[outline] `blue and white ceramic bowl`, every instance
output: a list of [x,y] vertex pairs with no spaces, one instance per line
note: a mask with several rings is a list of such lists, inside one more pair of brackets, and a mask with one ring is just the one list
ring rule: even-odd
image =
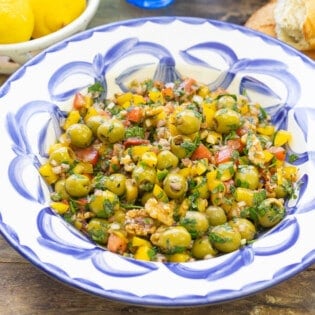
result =
[[[195,18],[159,17],[126,21],[103,26],[78,34],[47,49],[28,62],[12,76],[0,89],[0,130],[1,161],[0,166],[1,182],[0,231],[9,244],[32,263],[50,275],[67,284],[106,298],[141,305],[172,307],[202,305],[224,302],[250,295],[284,281],[311,265],[315,260],[314,226],[315,218],[315,159],[315,111],[314,92],[315,64],[305,56],[276,40],[242,27],[221,22]],[[276,126],[290,130],[295,137],[288,150],[300,157],[293,163],[299,167],[300,176],[299,181],[300,189],[297,199],[286,204],[287,214],[283,221],[252,244],[232,253],[209,260],[186,263],[159,263],[138,261],[122,257],[100,248],[67,224],[49,208],[49,190],[38,174],[38,166],[45,161],[47,146],[54,142],[60,131],[58,127],[63,111],[67,109],[75,92],[85,88],[96,80],[102,82],[108,96],[118,91],[124,90],[129,81],[135,78],[140,80],[149,77],[167,81],[183,76],[189,76],[208,84],[210,88],[223,87],[234,93],[240,94],[245,93],[251,98],[262,104],[271,115]]]

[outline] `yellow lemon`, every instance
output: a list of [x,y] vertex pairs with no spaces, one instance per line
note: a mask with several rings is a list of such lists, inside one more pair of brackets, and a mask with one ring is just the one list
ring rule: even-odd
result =
[[38,38],[47,35],[60,29],[70,23],[75,19],[85,10],[86,6],[86,0],[30,0],[31,5],[34,13],[35,21],[34,29],[32,34],[32,38]]
[[31,38],[34,26],[34,18],[33,14],[32,9],[28,0],[0,0],[0,44],[6,44],[17,43],[27,41]]

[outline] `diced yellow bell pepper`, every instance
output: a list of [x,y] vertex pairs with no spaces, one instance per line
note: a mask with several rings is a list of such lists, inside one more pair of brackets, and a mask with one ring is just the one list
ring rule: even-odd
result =
[[207,171],[208,167],[208,160],[206,159],[204,159],[197,162],[197,163],[192,165],[191,170],[191,175],[194,176],[199,176],[203,174]]
[[124,104],[128,102],[130,106],[131,101],[133,97],[133,94],[130,92],[126,92],[128,93],[124,93],[116,96],[116,101],[118,105],[125,107]]
[[219,144],[222,140],[222,136],[221,134],[214,131],[209,131],[207,136],[206,138],[206,142],[213,145],[215,144]]
[[46,183],[50,185],[54,183],[58,180],[59,176],[55,173],[53,171],[53,167],[48,163],[44,163],[46,164],[41,165],[39,169],[39,172],[42,177],[43,177],[46,182]]
[[87,110],[87,112],[84,117],[84,121],[86,122],[93,116],[94,116],[98,115],[98,111],[94,108],[96,107],[89,107]]
[[162,104],[163,102],[164,104],[164,99],[163,95],[160,91],[156,90],[151,90],[153,91],[149,91],[148,95],[150,100],[155,103],[159,103],[158,102]]
[[134,255],[134,258],[139,260],[150,261],[151,259],[152,248],[148,246],[144,245],[142,246],[140,246],[136,251]]
[[61,202],[51,202],[50,207],[54,210],[59,214],[63,214],[67,212],[69,208],[69,204],[68,204]]
[[184,252],[182,253],[176,253],[169,256],[168,260],[171,262],[178,262],[178,263],[182,262],[186,262],[190,260],[191,258],[191,257],[188,253]]
[[151,150],[151,146],[147,145],[135,145],[130,148],[130,154],[133,161],[137,162],[145,152],[147,152]]
[[145,164],[150,167],[155,167],[157,164],[157,156],[155,152],[149,151],[144,153],[143,153],[141,157],[141,161]]
[[145,104],[145,100],[143,96],[138,94],[134,94],[132,100],[134,105],[136,105]]
[[93,99],[90,95],[86,95],[84,96],[85,100],[85,107],[88,108],[92,107],[93,103]]
[[168,198],[167,194],[165,192],[159,185],[155,184],[153,190],[153,194],[155,198],[159,201],[163,202],[167,202],[169,201]]
[[296,166],[290,165],[288,165],[283,167],[283,176],[287,179],[291,181],[296,181],[296,180],[298,176],[298,168]]
[[186,178],[189,178],[187,177],[191,176],[191,168],[187,167],[184,168],[180,169],[179,169],[177,173],[181,175]]
[[235,173],[234,164],[233,162],[227,162],[219,164],[217,171],[217,178],[218,178],[222,181],[226,181],[231,179]]
[[78,110],[73,110],[71,111],[70,111],[68,116],[65,121],[62,127],[63,127],[64,130],[67,130],[70,126],[79,122],[81,118],[81,116]]
[[147,240],[138,236],[133,236],[131,242],[131,246],[134,247],[146,246],[151,247],[151,243]]
[[241,187],[237,187],[235,191],[235,198],[237,202],[239,202],[243,201],[248,206],[252,206],[254,203],[254,191],[250,189]]
[[264,158],[265,163],[267,163],[271,161],[274,156],[271,152],[267,150],[263,150]]
[[85,162],[80,162],[73,168],[73,172],[77,174],[93,174],[93,165],[91,163]]
[[213,103],[206,103],[206,102],[202,104],[202,110],[204,118],[205,123],[207,128],[210,128],[214,126],[214,118],[216,110],[216,105],[213,101]]
[[256,130],[257,130],[257,132],[263,135],[270,136],[272,136],[273,135],[275,131],[275,127],[272,125],[260,125],[262,126],[258,126]]
[[199,88],[197,94],[198,92],[198,95],[204,98],[207,98],[205,97],[209,96],[210,92],[209,88],[205,85],[204,85]]
[[282,146],[290,141],[292,137],[291,133],[289,131],[280,129],[280,130],[277,131],[274,138],[274,145],[277,146]]

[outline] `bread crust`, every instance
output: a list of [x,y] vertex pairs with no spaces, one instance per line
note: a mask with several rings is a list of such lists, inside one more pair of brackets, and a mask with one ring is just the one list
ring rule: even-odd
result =
[[247,21],[245,24],[246,27],[250,28],[263,33],[269,35],[276,38],[275,25],[274,11],[276,4],[276,0],[273,0],[266,4],[255,12],[253,14]]
[[315,1],[313,0],[304,0],[305,5],[306,9],[306,18],[303,25],[303,32],[305,39],[309,45],[309,49],[315,49]]

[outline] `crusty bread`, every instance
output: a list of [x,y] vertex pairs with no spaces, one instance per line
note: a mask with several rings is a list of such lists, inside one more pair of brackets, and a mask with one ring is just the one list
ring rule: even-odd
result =
[[300,50],[308,50],[315,49],[315,0],[278,0],[275,6],[274,12],[275,24],[275,29],[277,38]]
[[[301,51],[315,60],[315,0],[272,0],[258,10],[249,18],[245,24],[245,26],[255,30],[277,38]],[[298,20],[304,20],[299,23]],[[312,11],[313,16],[310,16]],[[301,5],[304,8],[300,8]],[[300,11],[297,13],[294,11]]]

